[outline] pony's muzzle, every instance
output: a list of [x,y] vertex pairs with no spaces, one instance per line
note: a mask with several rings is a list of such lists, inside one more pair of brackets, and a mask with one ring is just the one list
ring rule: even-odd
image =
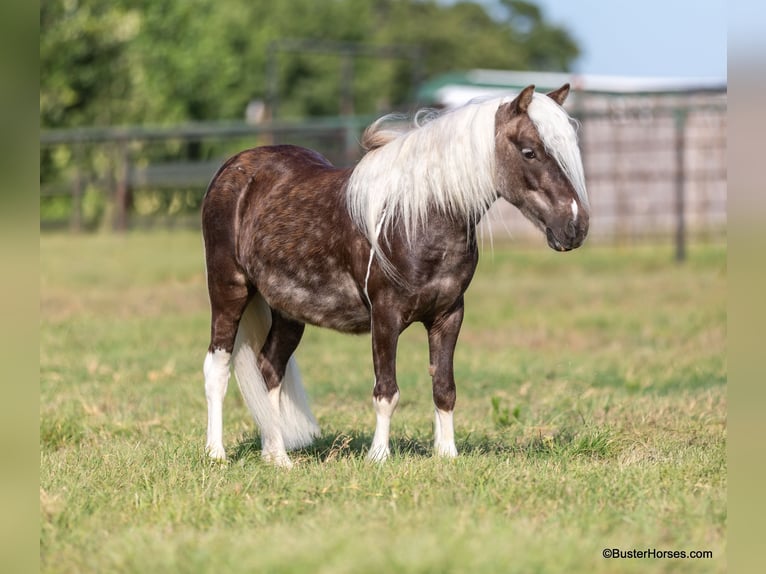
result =
[[546,236],[548,244],[551,248],[557,251],[567,251],[573,248],[568,248],[557,239],[554,233],[550,227],[546,227]]
[[548,244],[551,248],[557,251],[563,252],[572,250],[582,245],[588,233],[588,222],[586,218],[581,218],[577,221],[571,218],[558,228],[558,232],[556,232],[549,226],[545,227],[545,231]]

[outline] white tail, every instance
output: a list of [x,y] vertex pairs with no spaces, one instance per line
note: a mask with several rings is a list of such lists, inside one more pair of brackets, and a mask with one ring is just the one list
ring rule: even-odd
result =
[[238,384],[245,401],[261,432],[263,457],[283,466],[291,466],[286,451],[309,446],[320,433],[317,422],[310,409],[295,357],[290,357],[281,386],[269,392],[263,377],[257,365],[257,356],[271,328],[271,309],[262,297],[256,294],[246,309],[240,321],[233,351],[233,367]]

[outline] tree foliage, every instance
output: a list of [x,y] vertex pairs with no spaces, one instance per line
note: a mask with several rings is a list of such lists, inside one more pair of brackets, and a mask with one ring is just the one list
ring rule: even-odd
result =
[[[42,128],[94,125],[151,124],[242,118],[248,101],[267,98],[267,50],[272,41],[290,38],[416,46],[422,53],[421,78],[452,70],[480,68],[567,70],[579,51],[566,30],[548,23],[536,4],[516,0],[501,0],[489,8],[473,2],[444,3],[433,0],[195,0],[48,0],[41,3],[40,78],[40,112]],[[328,115],[339,113],[343,59],[331,54],[283,52],[276,55],[280,98],[280,113],[285,116]],[[353,99],[357,113],[369,113],[404,105],[412,98],[412,61],[357,56],[354,60]]]

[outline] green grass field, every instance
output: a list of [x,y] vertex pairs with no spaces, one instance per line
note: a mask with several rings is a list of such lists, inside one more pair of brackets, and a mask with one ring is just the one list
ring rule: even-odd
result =
[[[323,434],[314,447],[292,454],[297,464],[291,472],[270,467],[260,460],[259,438],[232,378],[225,406],[224,437],[230,460],[227,465],[209,463],[203,454],[206,410],[201,369],[210,330],[200,236],[190,232],[101,236],[41,236],[40,558],[42,572],[318,572],[322,573],[455,572],[726,572],[726,245],[691,246],[689,262],[675,266],[670,247],[621,248],[589,246],[568,254],[503,244],[484,252],[466,301],[466,318],[456,354],[458,397],[455,420],[458,460],[432,458],[432,410],[425,330],[415,325],[402,335],[398,360],[401,401],[392,423],[392,459],[380,467],[364,461],[374,428],[370,337],[351,337],[309,327],[297,356]],[[603,558],[602,550],[712,551],[712,559]]]

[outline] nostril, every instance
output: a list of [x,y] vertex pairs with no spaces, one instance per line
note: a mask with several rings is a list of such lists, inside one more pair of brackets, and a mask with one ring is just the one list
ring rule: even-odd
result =
[[574,220],[570,220],[567,225],[566,228],[566,234],[568,238],[573,239],[575,238],[577,234]]

